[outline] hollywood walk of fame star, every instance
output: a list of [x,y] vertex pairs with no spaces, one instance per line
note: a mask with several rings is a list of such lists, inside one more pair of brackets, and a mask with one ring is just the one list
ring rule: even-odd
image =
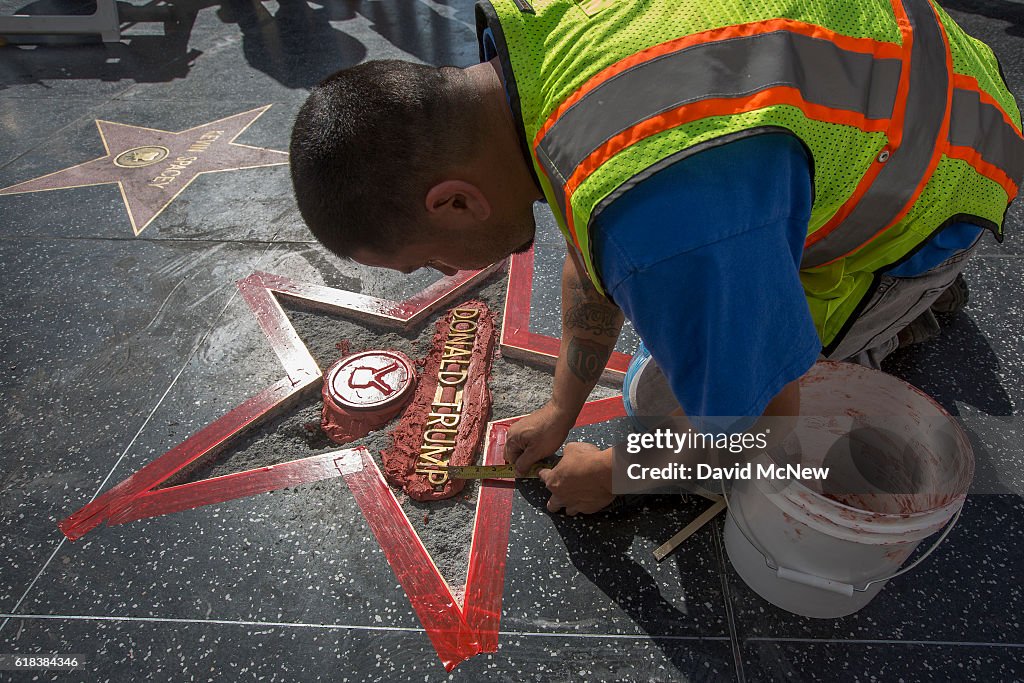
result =
[[139,234],[198,176],[202,174],[288,164],[288,153],[240,144],[232,142],[272,105],[268,105],[178,132],[167,131],[102,120],[95,120],[107,154],[97,159],[1,189],[0,195],[36,192],[108,184],[118,184],[135,234]]
[[[465,295],[502,266],[498,263],[476,272],[463,271],[438,281],[404,301],[386,300],[257,271],[237,284],[283,366],[287,375],[185,440],[114,487],[98,495],[58,525],[69,539],[76,540],[103,522],[114,525],[342,476],[446,671],[477,654],[498,652],[514,487],[494,481],[479,484],[464,590],[458,601],[366,448],[330,451],[298,460],[171,486],[162,486],[167,480],[280,409],[285,409],[301,394],[320,385],[320,368],[278,302],[278,296],[309,304],[322,311],[406,331],[455,298]],[[523,415],[489,422],[481,456],[484,466],[504,463],[504,446],[510,426]],[[580,414],[576,426],[597,424],[626,415],[620,396],[587,402]],[[397,367],[390,365],[379,369],[360,365],[361,378],[348,377],[349,386],[371,386]],[[516,341],[524,349],[546,354],[546,345],[537,348],[538,334]],[[520,306],[532,287],[532,278],[518,277],[517,283]],[[524,306],[529,319],[529,297]]]

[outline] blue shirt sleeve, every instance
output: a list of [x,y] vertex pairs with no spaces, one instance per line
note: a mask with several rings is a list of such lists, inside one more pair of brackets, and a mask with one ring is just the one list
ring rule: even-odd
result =
[[592,228],[595,260],[607,292],[623,311],[666,376],[678,401],[689,416],[759,416],[781,387],[805,373],[822,349],[798,276],[812,199],[810,167],[802,144],[791,135],[762,134],[713,148],[672,164],[625,192],[599,214]]

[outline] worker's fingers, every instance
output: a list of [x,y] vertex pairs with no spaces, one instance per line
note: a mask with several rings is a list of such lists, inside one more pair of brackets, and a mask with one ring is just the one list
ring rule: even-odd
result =
[[517,421],[510,427],[506,437],[504,456],[506,461],[514,465],[518,476],[525,476],[533,465],[555,453],[562,445],[569,430],[566,423],[570,420],[558,410],[547,405]]
[[575,508],[570,507],[566,507],[565,510],[565,514],[568,516],[572,517],[577,515],[579,511]]
[[526,474],[532,465],[541,460],[548,455],[539,450],[532,441],[536,439],[527,432],[510,433],[505,445],[504,457],[505,461],[516,466],[517,473],[521,476]]
[[553,495],[549,498],[547,505],[547,509],[551,512],[557,512],[565,506],[565,505],[557,496]]
[[552,476],[551,468],[546,468],[548,469],[543,469],[538,472],[538,476],[547,487],[549,480]]
[[523,476],[527,475],[531,467],[538,462],[544,459],[547,455],[538,449],[527,447],[521,451],[514,461],[516,471],[518,476]]
[[514,464],[522,453],[525,447],[521,440],[514,434],[510,434],[505,444],[504,451],[504,457],[506,462]]

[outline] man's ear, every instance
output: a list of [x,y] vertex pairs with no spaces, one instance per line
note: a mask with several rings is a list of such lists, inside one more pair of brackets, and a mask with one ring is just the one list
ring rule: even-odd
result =
[[491,205],[481,190],[474,184],[460,180],[445,180],[435,185],[428,190],[425,200],[425,207],[431,218],[442,219],[445,224],[456,226],[470,218],[475,222],[481,222],[487,220],[491,214]]

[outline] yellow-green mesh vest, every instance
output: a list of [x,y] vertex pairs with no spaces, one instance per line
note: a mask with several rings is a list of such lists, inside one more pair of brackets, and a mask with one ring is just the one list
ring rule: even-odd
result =
[[[814,198],[808,230],[810,237],[848,201],[869,169],[887,156],[889,137],[886,130],[866,131],[854,126],[811,119],[795,106],[780,104],[736,114],[708,116],[665,130],[631,145],[608,158],[577,187],[563,213],[556,200],[558,194],[540,164],[532,142],[555,109],[597,73],[638,52],[678,38],[724,27],[783,18],[818,26],[840,35],[901,45],[903,40],[892,3],[881,0],[819,0],[799,3],[770,0],[749,0],[610,2],[603,0],[496,0],[478,3],[478,30],[492,29],[516,116],[520,122],[539,183],[568,242],[573,242],[566,219],[570,212],[589,279],[603,292],[592,257],[588,229],[594,216],[620,189],[681,150],[696,149],[746,133],[783,129],[797,135],[813,157]],[[807,301],[824,347],[834,346],[877,280],[878,271],[907,257],[936,231],[953,220],[975,223],[999,235],[1010,198],[1003,186],[976,172],[967,161],[942,156],[922,192],[902,219],[882,235],[834,262],[800,270]],[[951,48],[953,73],[971,76],[1011,119],[1016,135],[1020,130],[1020,112],[999,75],[997,63],[989,47],[966,35],[941,9],[935,8]]]

